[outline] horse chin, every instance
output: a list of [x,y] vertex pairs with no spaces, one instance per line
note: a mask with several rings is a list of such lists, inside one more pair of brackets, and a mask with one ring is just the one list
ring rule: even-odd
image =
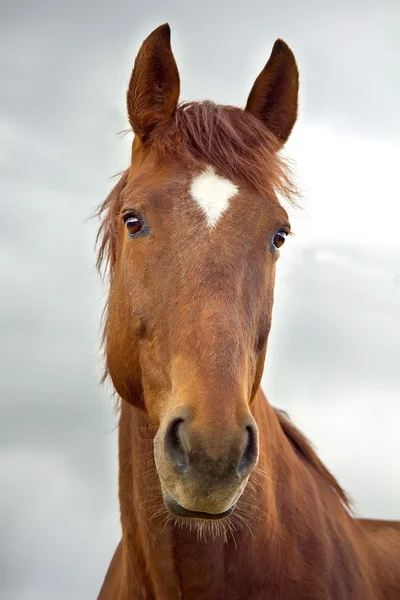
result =
[[235,500],[230,507],[222,512],[205,512],[189,510],[180,504],[164,487],[163,492],[163,497],[165,505],[168,510],[174,517],[186,519],[194,519],[198,521],[211,520],[220,520],[229,517],[235,509],[238,499]]

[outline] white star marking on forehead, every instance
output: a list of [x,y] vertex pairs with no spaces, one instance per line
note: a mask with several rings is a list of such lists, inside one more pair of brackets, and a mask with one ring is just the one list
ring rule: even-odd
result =
[[212,167],[207,167],[202,173],[194,178],[191,184],[190,189],[191,195],[203,211],[206,217],[209,228],[214,228],[218,221],[229,205],[229,201],[238,191],[238,187],[227,179],[217,175]]

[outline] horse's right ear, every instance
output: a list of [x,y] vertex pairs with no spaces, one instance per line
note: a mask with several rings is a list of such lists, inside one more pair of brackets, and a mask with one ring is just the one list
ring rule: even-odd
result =
[[145,139],[158,124],[173,115],[176,109],[179,97],[180,87],[179,74],[170,44],[170,28],[168,24],[164,24],[153,31],[143,43],[136,58],[127,93],[127,105],[129,121],[135,134]]

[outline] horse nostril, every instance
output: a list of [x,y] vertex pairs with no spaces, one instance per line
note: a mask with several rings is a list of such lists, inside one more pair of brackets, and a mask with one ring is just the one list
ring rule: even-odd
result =
[[188,458],[182,443],[180,432],[180,430],[184,425],[184,419],[180,418],[176,418],[171,421],[166,431],[164,443],[165,452],[173,468],[179,472],[185,471],[188,467]]
[[242,456],[237,467],[237,471],[239,475],[243,478],[248,474],[255,465],[257,460],[258,450],[257,433],[255,429],[252,425],[246,426],[247,440]]

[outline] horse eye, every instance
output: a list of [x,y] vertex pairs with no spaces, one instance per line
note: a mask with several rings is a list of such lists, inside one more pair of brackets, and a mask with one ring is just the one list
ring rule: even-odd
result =
[[281,230],[277,232],[274,237],[273,242],[275,248],[278,249],[283,245],[286,239],[287,235],[286,231]]
[[129,234],[132,236],[137,234],[138,233],[142,230],[142,224],[139,218],[135,216],[131,215],[130,216],[126,216],[124,219],[125,224]]

